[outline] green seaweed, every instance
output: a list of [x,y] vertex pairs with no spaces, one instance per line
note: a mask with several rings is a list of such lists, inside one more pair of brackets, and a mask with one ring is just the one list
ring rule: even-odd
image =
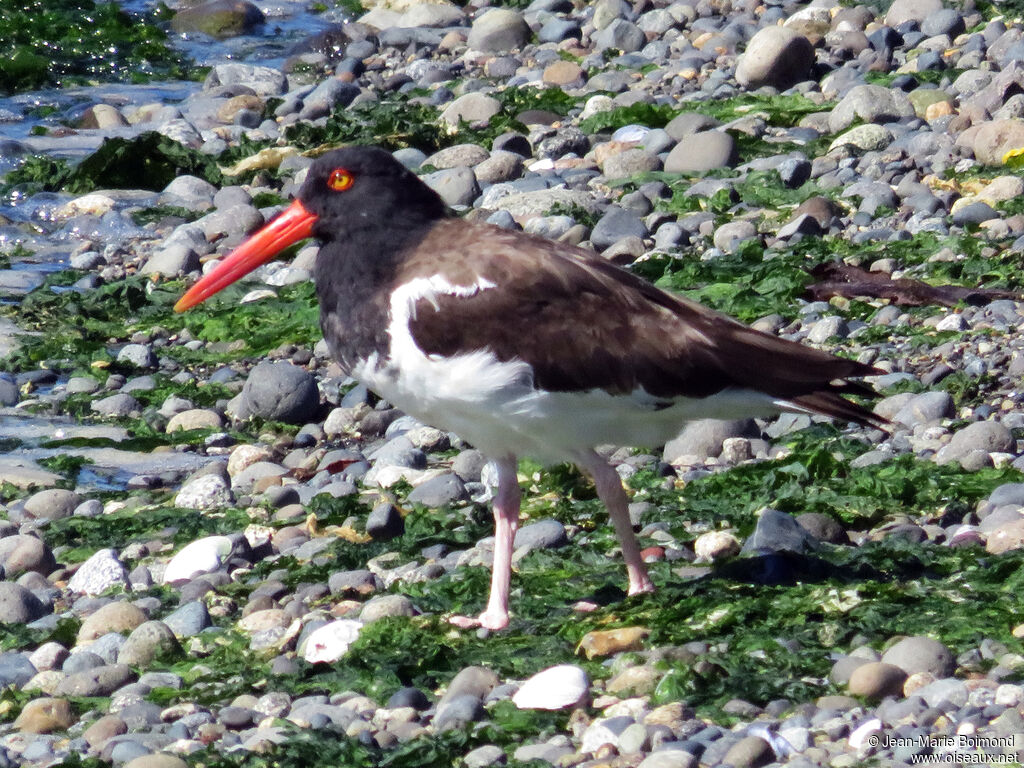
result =
[[138,189],[161,191],[179,174],[189,174],[198,176],[214,184],[223,183],[223,177],[215,161],[207,156],[155,131],[148,131],[130,139],[117,137],[105,139],[101,146],[75,166],[69,165],[65,160],[33,155],[5,176],[2,188],[6,193],[15,187],[31,191],[64,191],[74,194],[82,194],[101,188]]
[[166,44],[167,36],[157,25],[159,14],[130,14],[113,2],[95,3],[90,0],[1,0],[0,5],[0,53],[4,62],[0,69],[0,91],[8,93],[50,86],[59,87],[96,80],[143,82],[152,78],[182,78],[187,61]]

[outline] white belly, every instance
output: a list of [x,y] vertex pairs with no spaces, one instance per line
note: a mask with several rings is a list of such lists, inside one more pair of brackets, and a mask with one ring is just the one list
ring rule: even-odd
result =
[[641,389],[627,395],[613,395],[598,389],[582,392],[550,392],[534,388],[529,366],[522,362],[502,362],[486,351],[448,358],[421,355],[417,360],[404,359],[400,365],[379,365],[374,357],[355,369],[353,375],[392,404],[423,422],[455,433],[491,457],[528,456],[548,464],[576,460],[583,451],[605,444],[656,447],[673,438],[687,421],[700,418],[727,419],[776,413],[785,406],[762,393],[749,390],[728,390],[707,398],[678,398],[667,407],[654,407],[665,398],[655,399]]

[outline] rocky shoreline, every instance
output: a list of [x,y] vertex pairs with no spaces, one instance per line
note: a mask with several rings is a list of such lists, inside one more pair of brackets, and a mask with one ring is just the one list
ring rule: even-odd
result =
[[[944,8],[937,0],[897,0],[884,13],[863,4],[537,0],[523,9],[440,3],[379,4],[358,20],[308,38],[278,68],[238,62],[214,64],[201,86],[170,87],[182,101],[151,102],[152,89],[83,90],[93,102],[72,127],[50,122],[3,147],[26,161],[7,178],[0,316],[0,488],[6,520],[0,523],[0,765],[55,766],[546,765],[660,768],[1020,763],[1024,744],[1024,634],[1019,597],[1024,571],[1024,346],[1020,272],[1024,217],[1013,151],[1024,146],[1024,26],[993,7]],[[314,243],[186,316],[170,310],[187,283],[282,208],[317,151],[345,140],[385,144],[464,215],[578,244],[769,331],[879,365],[877,411],[894,423],[888,434],[788,416],[769,421],[696,422],[657,454],[608,448],[633,495],[631,511],[660,593],[626,600],[616,550],[585,479],[562,468],[520,467],[528,499],[515,559],[520,590],[510,630],[490,635],[450,627],[447,615],[479,608],[486,592],[491,468],[455,436],[416,422],[344,377],[320,340],[310,280]]]

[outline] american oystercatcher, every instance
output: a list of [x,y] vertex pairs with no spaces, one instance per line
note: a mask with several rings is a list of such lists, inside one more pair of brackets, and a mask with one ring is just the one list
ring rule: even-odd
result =
[[592,476],[621,544],[631,595],[653,590],[630,523],[625,492],[617,472],[594,449],[600,445],[659,446],[674,437],[687,420],[772,415],[783,411],[820,414],[869,426],[881,426],[885,420],[843,396],[874,394],[868,386],[850,379],[878,373],[873,367],[758,332],[689,300],[665,292],[588,251],[535,236],[453,217],[437,194],[384,150],[371,147],[350,147],[327,152],[311,165],[295,201],[192,287],[174,307],[180,312],[208,298],[299,240],[312,236],[322,241],[314,272],[324,337],[342,368],[395,406],[430,425],[455,432],[496,462],[498,484],[494,501],[495,547],[489,601],[478,618],[456,617],[455,624],[500,629],[507,626],[511,560],[520,511],[517,457],[528,456],[550,463],[574,462]]

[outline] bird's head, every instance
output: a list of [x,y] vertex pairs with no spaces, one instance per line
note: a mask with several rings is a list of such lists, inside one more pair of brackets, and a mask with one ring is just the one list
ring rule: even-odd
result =
[[316,237],[328,243],[339,238],[358,237],[360,231],[379,230],[394,226],[422,223],[445,216],[446,208],[439,196],[385,150],[374,147],[354,146],[331,151],[318,158],[310,167],[296,198],[288,208],[252,235],[183,295],[174,308],[178,313],[198,304],[273,258],[290,245],[310,237]]

